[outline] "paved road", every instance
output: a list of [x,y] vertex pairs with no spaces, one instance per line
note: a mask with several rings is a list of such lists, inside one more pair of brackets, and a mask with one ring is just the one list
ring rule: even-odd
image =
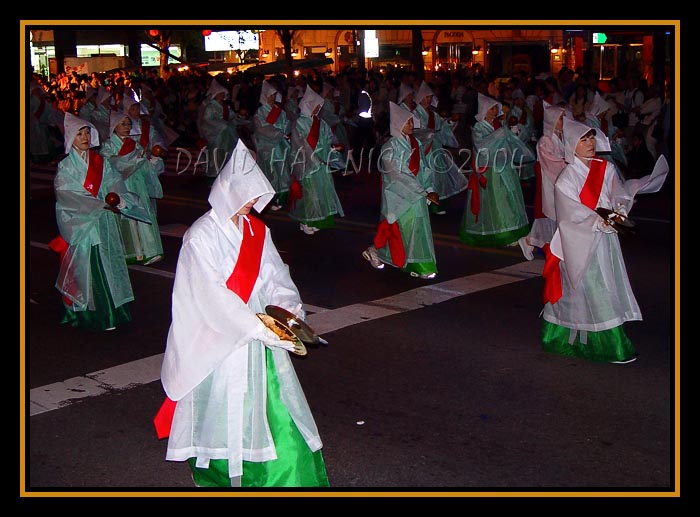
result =
[[[397,495],[421,491],[456,494],[566,491],[585,494],[613,490],[628,494],[675,491],[674,431],[675,385],[679,360],[674,337],[674,276],[673,189],[666,187],[658,194],[640,197],[633,214],[638,224],[638,235],[622,242],[628,271],[645,319],[626,326],[641,358],[630,365],[597,364],[543,353],[539,345],[542,257],[527,263],[517,248],[472,249],[456,238],[466,195],[451,198],[447,216],[433,216],[439,275],[434,281],[415,280],[393,269],[373,270],[359,254],[370,242],[378,214],[378,174],[365,172],[335,179],[346,214],[334,228],[308,237],[282,212],[262,214],[303,296],[311,325],[331,343],[293,361],[323,438],[332,494],[346,495],[378,490]],[[54,286],[58,260],[45,244],[56,234],[51,168],[32,168],[27,181],[25,335],[21,357],[22,422],[26,435],[21,441],[21,484],[29,497],[57,492],[81,496],[93,489],[104,495],[145,491],[149,495],[195,494],[186,464],[164,461],[166,442],[156,440],[151,421],[164,396],[158,375],[170,318],[170,296],[182,231],[207,209],[207,187],[200,173],[178,172],[172,162],[162,179],[165,195],[158,208],[166,259],[152,266],[130,268],[135,294],[132,324],[109,333],[92,333],[59,325],[60,297]]]

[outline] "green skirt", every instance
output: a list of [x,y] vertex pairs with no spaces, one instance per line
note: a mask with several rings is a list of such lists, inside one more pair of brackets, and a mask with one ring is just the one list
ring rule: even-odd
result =
[[104,270],[101,263],[98,246],[91,246],[90,256],[92,283],[95,310],[76,311],[64,302],[65,314],[61,322],[72,326],[101,331],[122,325],[131,321],[128,303],[115,308],[111,295]]
[[626,335],[622,325],[608,330],[596,332],[588,331],[585,345],[580,340],[580,332],[578,332],[573,343],[569,343],[571,329],[551,323],[547,321],[543,321],[541,336],[544,351],[600,362],[626,361],[636,357],[636,352],[630,340]]
[[460,240],[465,244],[476,247],[493,247],[504,246],[516,242],[519,238],[528,234],[530,230],[529,223],[517,229],[500,233],[490,234],[485,234],[471,233],[466,231],[462,228],[459,232]]
[[[264,462],[243,461],[243,473],[240,487],[330,487],[321,450],[311,451],[281,400],[279,383],[275,369],[271,350],[266,348],[267,394],[267,416],[277,455],[277,459]],[[195,467],[196,459],[190,457],[189,462],[195,484],[201,487],[231,487],[231,480],[228,475],[228,459],[210,460],[208,469]]]
[[320,229],[327,229],[335,227],[335,214],[332,214],[323,219],[311,221],[306,221],[300,220],[300,222],[308,226]]

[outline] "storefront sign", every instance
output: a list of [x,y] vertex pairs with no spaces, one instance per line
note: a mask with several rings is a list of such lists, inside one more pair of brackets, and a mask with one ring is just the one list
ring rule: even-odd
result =
[[443,31],[440,35],[440,40],[445,41],[463,41],[465,38],[465,31]]

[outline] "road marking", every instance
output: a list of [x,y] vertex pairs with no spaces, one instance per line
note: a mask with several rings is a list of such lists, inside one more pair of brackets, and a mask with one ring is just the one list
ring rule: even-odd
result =
[[[419,309],[465,295],[541,276],[543,260],[537,259],[532,261],[526,261],[492,271],[474,274],[435,284],[425,285],[381,299],[351,305],[331,310],[306,304],[307,322],[320,335],[354,325],[413,310]],[[87,398],[120,391],[159,380],[163,353],[48,385],[31,389],[29,411],[31,416],[66,407]],[[137,267],[152,273],[152,268]]]

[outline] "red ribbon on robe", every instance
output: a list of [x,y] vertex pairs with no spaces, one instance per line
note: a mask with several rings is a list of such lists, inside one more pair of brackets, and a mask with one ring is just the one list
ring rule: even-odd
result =
[[475,222],[478,222],[478,217],[480,210],[480,189],[485,189],[487,185],[487,178],[482,174],[487,170],[488,166],[484,166],[483,168],[477,169],[474,156],[472,159],[472,170],[468,182],[468,188],[471,192],[471,199],[470,210],[475,217]]
[[607,136],[608,134],[609,127],[608,125],[608,121],[606,116],[604,116],[601,121],[601,129],[604,135]]
[[[226,283],[227,287],[241,298],[244,303],[248,303],[259,274],[266,232],[265,224],[260,220],[248,214],[248,217],[252,231],[248,224],[243,223],[243,238],[238,258],[233,270]],[[177,403],[167,396],[153,420],[158,440],[169,436]]]
[[492,124],[494,128],[494,130],[496,130],[502,127],[502,126],[501,122],[499,118],[495,118]]
[[543,299],[543,303],[555,303],[562,297],[562,289],[561,272],[559,264],[561,260],[551,252],[549,243],[547,243],[541,248],[545,255],[545,262],[542,274],[544,280]]
[[536,182],[536,186],[534,204],[534,218],[537,219],[545,218],[546,216],[543,211],[542,204],[542,173],[540,161],[536,161],[534,166]]
[[142,131],[139,142],[144,149],[148,149],[148,146],[150,138],[150,124],[148,120],[142,119],[141,124],[141,129]]
[[415,175],[417,175],[420,169],[420,150],[418,142],[412,134],[408,135],[411,147],[410,157],[408,166],[410,171]]
[[[69,247],[69,244],[60,234],[53,239],[48,244],[50,249],[59,254],[59,265],[63,260],[65,255]],[[72,301],[65,296],[61,297],[67,306],[72,306]]]
[[123,141],[120,149],[117,156],[124,156],[130,153],[135,150],[136,146],[136,141],[131,138],[127,136]]
[[387,220],[383,219],[378,225],[374,240],[374,245],[377,249],[382,248],[388,243],[392,261],[397,267],[402,267],[405,265],[406,255],[398,223],[396,222],[389,224]]
[[276,104],[272,106],[272,107],[266,118],[266,122],[272,125],[277,121],[282,112],[282,109]]
[[[545,255],[545,263],[542,274],[545,280],[543,296],[544,303],[556,303],[562,295],[561,273],[559,265],[560,259],[551,253],[548,243],[542,249]],[[606,160],[597,158],[592,160],[588,175],[579,196],[582,203],[592,210],[595,210],[602,188],[607,163]]]
[[289,197],[289,204],[293,209],[296,205],[296,201],[303,198],[303,193],[301,184],[295,176],[292,176],[292,182],[290,186]]
[[317,145],[320,134],[320,118],[315,115],[312,117],[313,121],[311,127],[306,139],[312,150],[315,150]]
[[594,211],[597,206],[598,201],[601,192],[604,179],[607,162],[605,159],[595,158],[591,162],[590,168],[585,182],[579,195],[579,198],[584,205]]

